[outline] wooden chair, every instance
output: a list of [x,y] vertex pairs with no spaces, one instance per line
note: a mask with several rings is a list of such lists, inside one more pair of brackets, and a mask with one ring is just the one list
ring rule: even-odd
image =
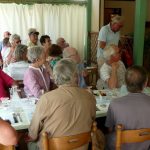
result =
[[0,150],[15,150],[15,147],[13,146],[7,146],[0,144]]
[[121,150],[121,144],[130,143],[144,142],[145,141],[150,140],[150,128],[141,129],[133,130],[123,130],[123,126],[121,125],[117,125],[116,134],[116,150]]
[[[70,150],[81,147],[82,146],[89,143],[91,140],[91,132],[87,132],[83,133],[75,135],[61,137],[55,138],[48,138],[48,134],[47,133],[43,133],[42,136],[42,142],[43,150]],[[93,123],[92,131],[95,132],[96,132],[97,129],[96,124],[97,123]],[[95,150],[93,144],[92,146],[92,150]]]

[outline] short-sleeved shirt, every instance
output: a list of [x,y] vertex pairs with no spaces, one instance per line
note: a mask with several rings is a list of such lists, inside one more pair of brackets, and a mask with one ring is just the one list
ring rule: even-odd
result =
[[0,71],[0,98],[4,97],[8,97],[9,95],[8,90],[9,92],[9,87],[11,87],[14,81],[13,79],[6,74],[1,70]]
[[[150,121],[149,117],[150,113],[150,96],[147,95],[143,93],[129,93],[128,95],[117,99],[113,101],[110,105],[108,109],[107,116],[105,124],[106,127],[112,128],[118,124],[122,124],[125,130],[126,129],[135,129],[146,128],[150,128]],[[150,145],[150,141],[142,143],[134,144],[124,144],[122,148],[122,150],[148,150],[148,148]],[[114,143],[111,143],[113,138],[111,138],[111,141],[108,141],[108,145],[114,145]],[[113,148],[110,149],[113,150]]]
[[[125,82],[125,75],[126,69],[122,61],[117,62],[119,63],[119,68],[117,70],[117,75],[118,83],[118,87],[121,87]],[[104,63],[100,69],[100,76],[102,80],[106,83],[106,81],[110,78],[112,70],[112,67],[106,63]],[[104,87],[108,87],[106,84]]]
[[[120,32],[119,31],[117,32],[113,32],[110,27],[110,24],[103,26],[100,30],[98,38],[98,41],[102,41],[107,43],[105,44],[108,45],[113,44],[118,46],[119,41],[120,37]],[[103,49],[99,48],[98,47],[97,54],[97,58],[102,56],[103,58]]]

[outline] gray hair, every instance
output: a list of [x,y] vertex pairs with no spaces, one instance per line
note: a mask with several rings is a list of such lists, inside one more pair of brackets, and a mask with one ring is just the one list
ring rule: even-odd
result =
[[124,22],[123,21],[123,17],[119,16],[120,15],[116,15],[112,17],[111,20],[111,24],[120,23]]
[[37,59],[41,56],[41,55],[44,49],[42,46],[33,46],[29,48],[27,54],[28,60],[32,62],[33,64],[36,60]]
[[77,71],[76,63],[71,59],[67,58],[66,59],[62,59],[58,62],[57,63],[54,67],[53,72],[54,79],[56,84],[59,85],[68,84],[73,83],[71,82],[76,80],[74,80],[75,78],[75,74]]
[[111,56],[115,54],[115,50],[114,45],[109,45],[105,47],[103,53],[104,58],[106,61],[110,60]]
[[24,55],[28,54],[27,53],[27,46],[22,44],[21,44],[17,45],[17,46],[15,50],[15,59],[18,61],[20,61],[24,59]]
[[14,34],[10,36],[10,43],[11,43],[15,40],[17,39],[20,40],[20,36],[18,34]]
[[144,87],[146,84],[148,80],[148,76],[146,70],[145,71],[144,67],[140,66],[133,66],[129,68],[128,68],[126,73],[125,75],[125,79],[128,91],[132,93],[134,93],[141,92],[144,88]]
[[73,50],[77,52],[77,49],[76,49],[72,47],[66,47],[63,51],[63,58],[69,58],[70,56],[70,52]]

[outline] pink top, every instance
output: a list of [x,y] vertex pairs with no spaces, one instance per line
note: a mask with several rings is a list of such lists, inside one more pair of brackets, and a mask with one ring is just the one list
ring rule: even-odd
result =
[[6,74],[1,70],[0,71],[0,98],[5,97],[9,97],[9,92],[8,92],[10,87],[11,87],[14,81],[11,77]]
[[26,95],[29,96],[33,96],[39,98],[43,93],[44,92],[49,91],[50,89],[50,82],[51,82],[49,73],[43,68],[42,70],[39,68],[37,68],[30,66],[29,67],[26,71],[24,75],[24,90]]

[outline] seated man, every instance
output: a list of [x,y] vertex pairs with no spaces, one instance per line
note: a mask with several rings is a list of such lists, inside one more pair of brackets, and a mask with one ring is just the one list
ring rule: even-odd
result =
[[78,85],[83,88],[86,88],[87,86],[85,82],[84,76],[86,76],[86,72],[84,66],[84,65],[81,61],[80,57],[76,49],[71,47],[68,47],[64,49],[63,52],[63,58],[71,58],[76,64],[77,62],[78,74]]
[[[77,75],[76,64],[70,59],[61,59],[55,66],[53,71],[55,83],[58,85],[58,88],[45,94],[42,96],[37,104],[35,112],[32,119],[31,124],[29,128],[29,134],[34,142],[40,141],[41,137],[41,133],[46,132],[48,132],[49,136],[52,137],[57,137],[73,135],[91,131],[91,127],[96,115],[96,104],[95,99],[92,94],[84,89],[78,87],[77,84]],[[32,141],[30,144],[29,142],[29,150],[35,150],[35,146]],[[81,150],[87,150],[87,144],[80,149]]]
[[40,42],[41,44],[44,48],[45,54],[46,54],[46,58],[48,58],[51,45],[52,45],[51,41],[50,36],[46,35],[42,35],[40,38]]
[[[12,34],[8,31],[5,31],[3,37],[3,39],[8,38],[9,40],[9,38],[11,35]],[[4,44],[3,46],[3,41],[4,40],[0,41],[0,51],[2,51]]]
[[[110,46],[106,46],[103,53],[105,60],[105,62],[100,69],[100,75],[101,79],[104,83],[103,88],[109,88],[111,89],[116,88],[120,88],[124,83],[125,74],[126,70],[124,65],[123,62],[119,59],[121,59],[121,56],[120,51],[118,47],[114,45],[108,45]],[[101,86],[98,82],[97,84],[97,88],[100,89],[99,87]]]
[[64,48],[68,47],[69,45],[70,44],[66,43],[65,39],[61,37],[56,40],[56,44],[61,47],[61,48],[63,52]]
[[1,119],[0,120],[0,144],[8,146],[11,145],[16,145],[18,141],[17,133],[13,127],[11,127],[11,125],[7,122]]
[[27,44],[28,47],[36,46],[40,46],[40,44],[38,40],[38,38],[39,32],[34,28],[30,28],[28,32],[29,38],[29,42]]
[[[148,78],[146,72],[142,67],[138,66],[133,66],[128,69],[125,76],[126,86],[127,84],[127,89],[129,92],[129,94],[123,97],[121,97],[113,101],[110,105],[107,113],[107,117],[105,125],[108,127],[110,132],[113,132],[108,137],[108,141],[107,146],[108,144],[108,149],[112,150],[116,149],[114,147],[115,141],[113,133],[115,130],[115,126],[118,124],[122,124],[123,125],[125,130],[128,129],[133,129],[150,128],[150,121],[149,117],[150,111],[150,96],[147,95],[143,93],[142,92],[144,88],[147,84]],[[135,144],[123,144],[122,149],[125,150],[148,150],[150,145],[150,141],[147,141],[147,142]]]

